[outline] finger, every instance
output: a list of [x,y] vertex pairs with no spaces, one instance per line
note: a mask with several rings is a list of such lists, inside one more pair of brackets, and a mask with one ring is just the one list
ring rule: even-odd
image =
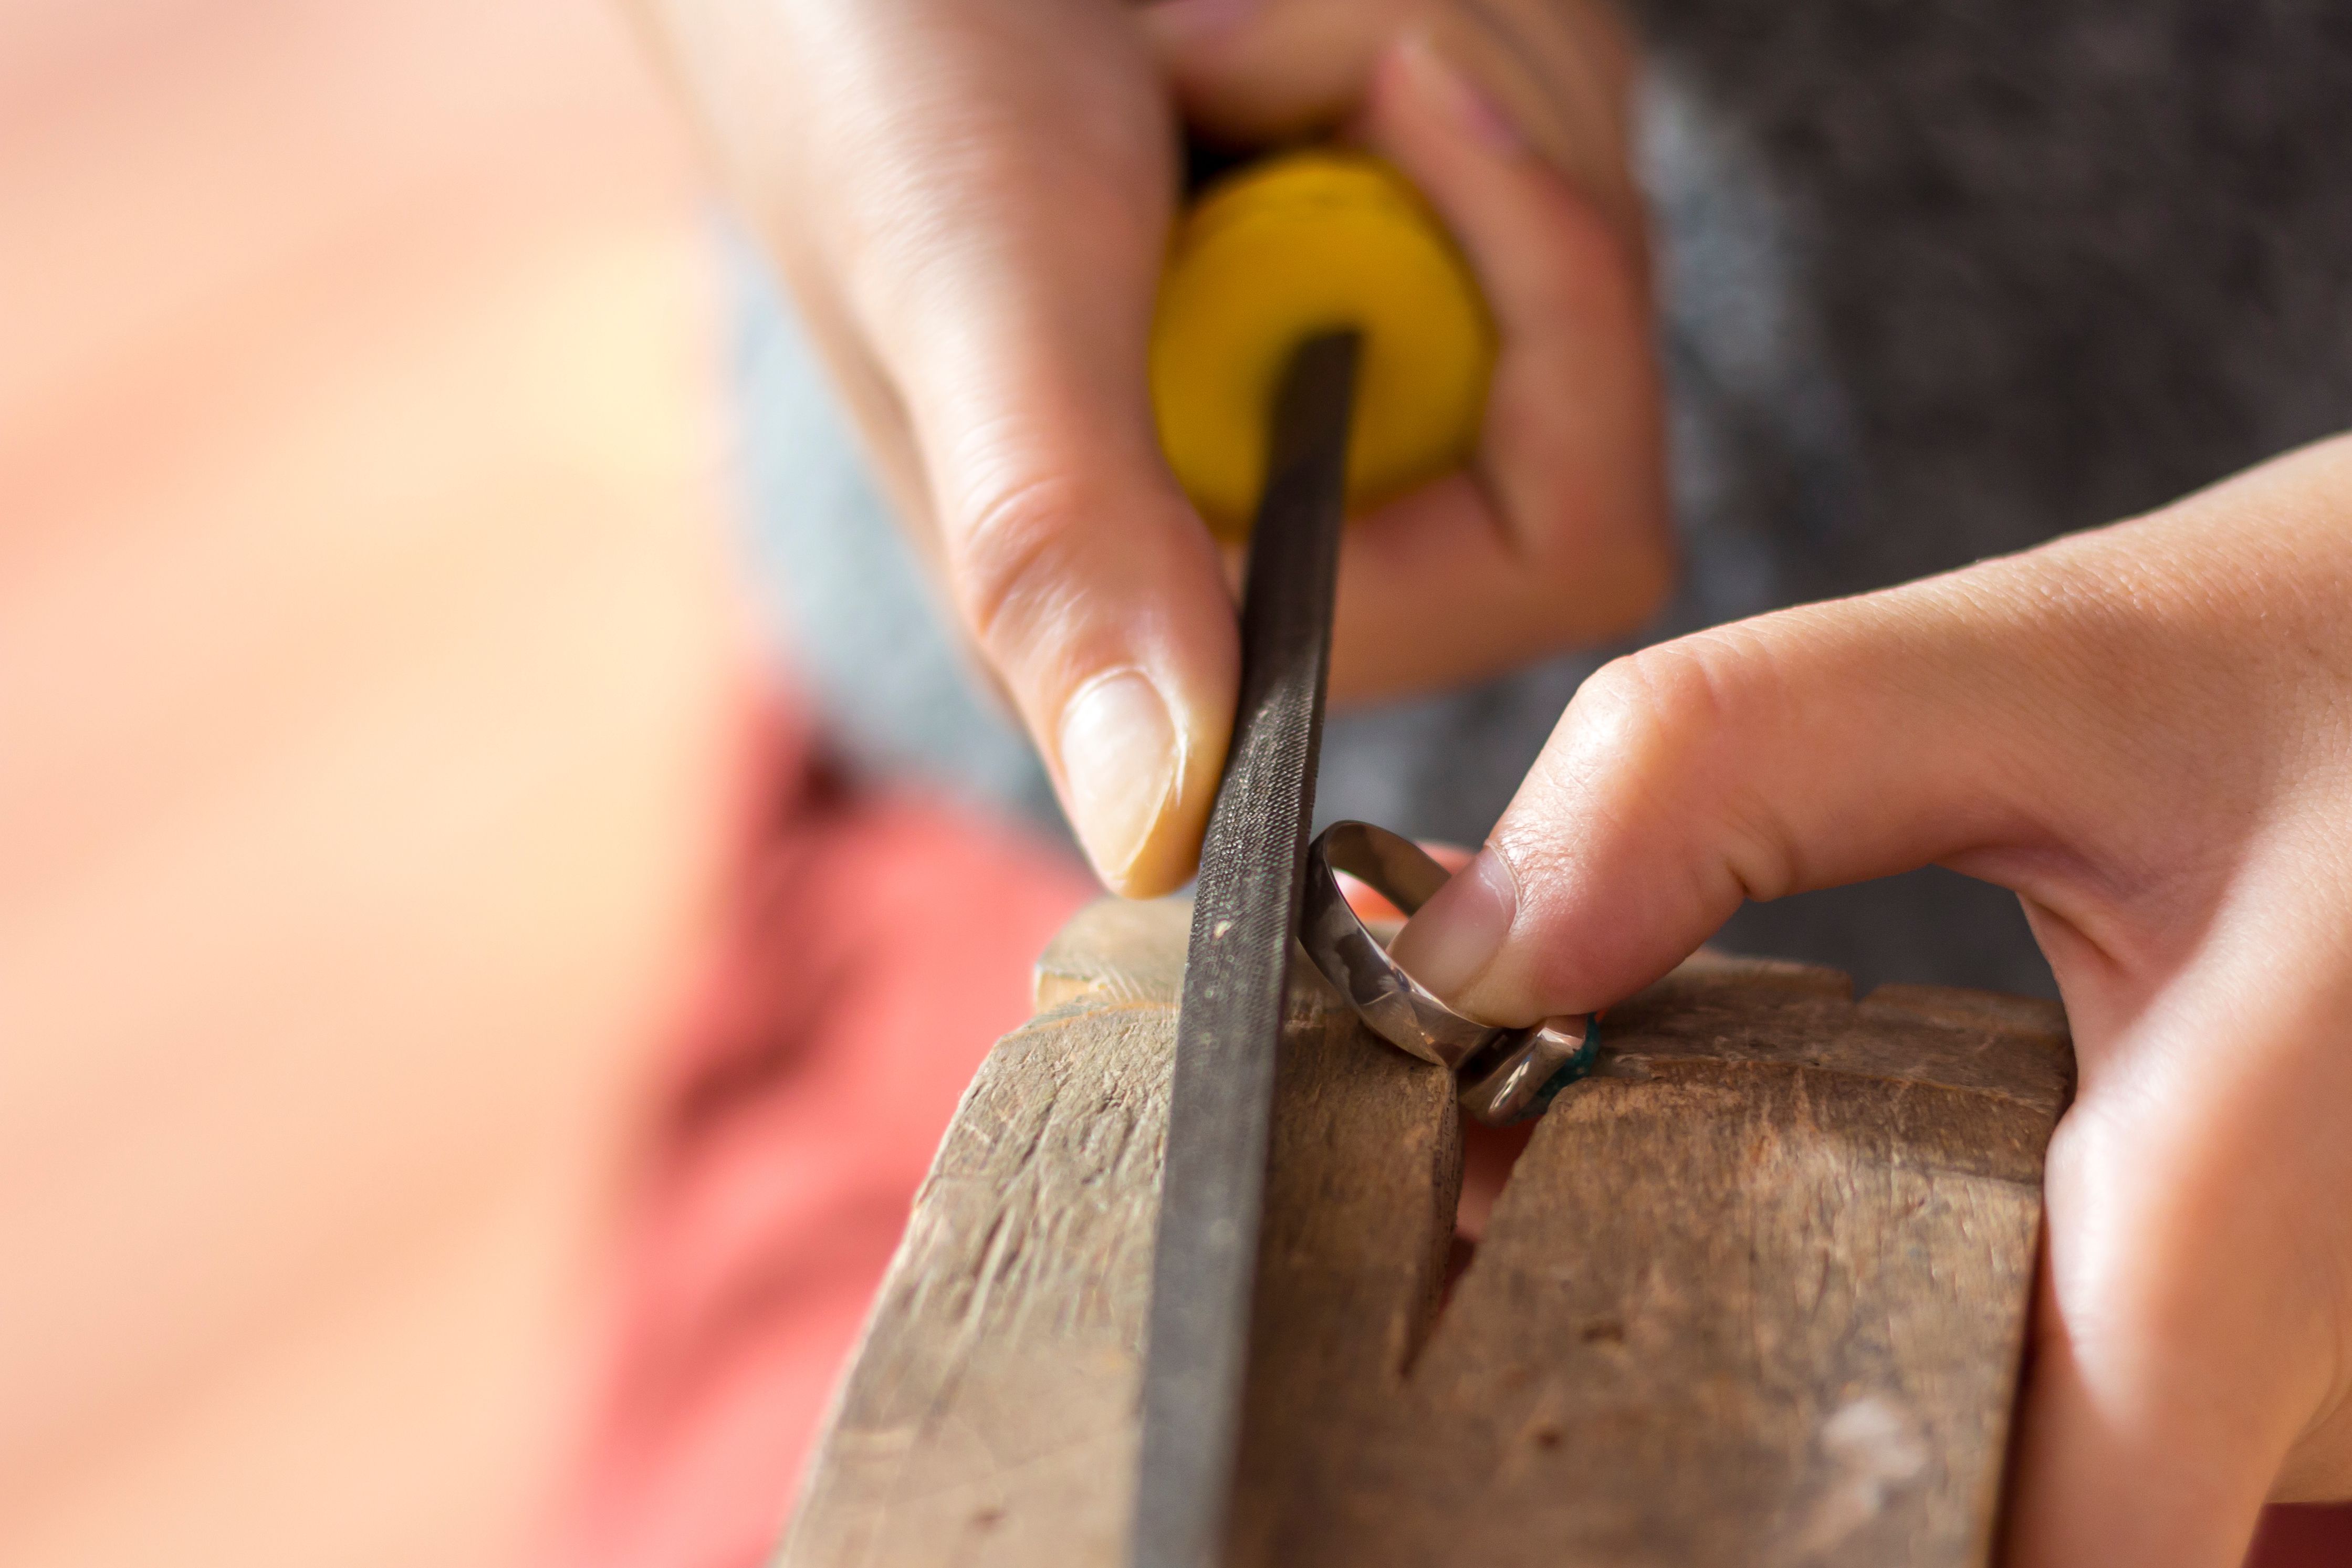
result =
[[1014,6],[940,0],[931,5],[847,8],[794,41],[825,64],[803,74],[796,130],[823,272],[837,281],[842,310],[881,369],[919,452],[941,567],[957,613],[1037,741],[1077,835],[1108,884],[1133,895],[1164,891],[1189,875],[1228,734],[1237,660],[1232,605],[1214,547],[1160,458],[1148,400],[1144,349],[1175,180],[1169,119],[1139,33],[1118,8],[1076,1]]
[[[1659,391],[1638,249],[1606,210],[1531,151],[1514,121],[1448,52],[1453,31],[1413,32],[1381,58],[1361,122],[1364,137],[1412,176],[1464,246],[1497,320],[1499,350],[1475,468],[1380,510],[1350,535],[1336,658],[1346,689],[1384,691],[1483,677],[1557,649],[1624,636],[1652,616],[1671,584],[1673,558],[1664,497]],[[1425,627],[1405,656],[1389,626]]]
[[1643,221],[1630,163],[1630,106],[1635,63],[1632,40],[1607,0],[1454,0],[1428,8],[1415,30],[1430,49],[1519,142],[1601,211],[1636,249],[1643,244]]
[[2115,1562],[2169,1568],[2235,1568],[2276,1481],[2336,1496],[2352,1476],[2330,1467],[2315,1422],[2337,1402],[2346,1225],[2316,1194],[2352,1188],[2352,1156],[2340,1134],[2340,1108],[2352,1094],[2340,983],[2315,994],[2287,984],[2249,989],[2238,976],[2333,972],[2336,958],[2269,931],[2227,939],[2116,1037],[2083,1039],[2084,1084],[2051,1148],[2046,1175],[2048,1241],[2027,1384],[2021,1400],[2005,1561],[2014,1568]]
[[911,397],[951,591],[961,616],[1035,735],[1079,838],[1108,885],[1132,897],[1165,893],[1190,875],[1227,742],[1238,661],[1234,611],[1219,557],[1203,526],[1165,471],[1143,408],[1119,408],[1120,389],[1097,384],[1081,358],[1103,347],[1102,335],[1070,342],[1045,330],[1020,342],[1000,339],[927,351],[923,390]]
[[1138,10],[1189,124],[1212,139],[1241,146],[1272,144],[1334,125],[1360,101],[1374,57],[1416,13],[1426,9],[1426,0],[1151,0]]
[[1607,666],[1580,689],[1484,850],[1400,935],[1399,958],[1429,985],[1481,1016],[1514,1023],[1608,1005],[1662,973],[1711,934],[1740,903],[1947,861],[2005,882],[2093,942],[2115,940],[2095,893],[2055,847],[2095,849],[2105,828],[2092,816],[2062,817],[2063,800],[2100,798],[2115,719],[2068,682],[2087,658],[2084,632],[2053,604],[2043,573],[2008,563],[1859,599],[1790,611],[1664,644]]
[[1442,38],[1441,47],[1482,83],[1533,147],[1574,184],[1614,212],[1631,208],[1633,190],[1625,155],[1625,100],[1633,74],[1631,44],[1606,0],[1151,0],[1138,10],[1191,125],[1213,138],[1238,145],[1267,144],[1334,126],[1356,110],[1381,53],[1412,26],[1432,27]]
[[[2289,695],[2312,688],[2311,648],[2334,634],[2341,607],[2310,585],[2335,580],[2352,440],[2336,439],[2282,458],[2147,516],[1895,590],[1778,613],[1664,644],[1606,667],[1580,689],[1480,856],[1399,937],[1423,981],[1500,1022],[1605,1005],[1654,978],[1710,934],[1738,904],[1941,863],[2018,891],[2060,973],[2147,982],[2188,963],[2248,844],[2297,798],[2281,781],[2336,765]],[[2122,1027],[2130,1000],[2070,983],[2065,997],[2079,1037]]]

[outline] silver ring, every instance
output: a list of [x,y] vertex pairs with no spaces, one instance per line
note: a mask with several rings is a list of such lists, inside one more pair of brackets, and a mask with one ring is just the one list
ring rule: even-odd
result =
[[1491,1044],[1500,1031],[1454,1012],[1399,967],[1349,905],[1333,873],[1343,870],[1361,879],[1411,916],[1445,883],[1449,873],[1410,839],[1369,824],[1343,820],[1327,828],[1309,847],[1303,900],[1302,940],[1316,964],[1372,1030],[1398,1048],[1452,1071]]
[[1411,915],[1444,885],[1450,875],[1412,840],[1365,822],[1340,821],[1327,828],[1309,847],[1302,910],[1302,942],[1316,965],[1372,1031],[1400,1049],[1457,1075],[1463,1107],[1482,1121],[1503,1125],[1541,1112],[1559,1089],[1589,1070],[1597,1049],[1597,1035],[1589,1017],[1557,1017],[1523,1028],[1485,1025],[1454,1011],[1398,966],[1345,900],[1335,872],[1352,874]]

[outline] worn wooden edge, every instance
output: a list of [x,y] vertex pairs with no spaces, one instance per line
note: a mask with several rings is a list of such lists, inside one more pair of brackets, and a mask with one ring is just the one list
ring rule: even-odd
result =
[[1033,972],[1033,1005],[1040,1014],[1078,1002],[1104,1005],[1173,1004],[1180,993],[1192,911],[1190,898],[1176,896],[1142,901],[1106,896],[1081,909],[1058,931],[1037,960]]
[[[913,1519],[949,1537],[968,1533],[1019,1562],[1109,1561],[1123,1531],[1133,1459],[1133,1394],[1139,1384],[1151,1220],[1163,1146],[1172,1018],[1165,1009],[1064,1006],[1033,1019],[999,1041],[961,1098],[828,1406],[776,1561],[782,1563],[893,1563],[893,1535]],[[1014,1505],[1042,1487],[1063,1500],[1058,1510]],[[1026,1536],[1043,1511],[1055,1514],[1045,1539]]]
[[[1755,1060],[1762,1039],[1771,1039],[1770,1055],[1817,1068],[2011,1098],[2053,1114],[2072,1100],[2072,1043],[2062,1007],[2053,1002],[1930,985],[1888,984],[1853,1004],[1851,978],[1833,968],[1701,949],[1656,983],[1609,1012],[1602,1024],[1603,1048],[1622,1071],[1664,1058]],[[1103,899],[1080,910],[1054,939],[1035,965],[1034,995],[1040,1013],[1073,1005],[1139,1005],[1172,1003],[1181,986],[1190,900],[1178,897],[1145,901]],[[1729,984],[1738,986],[1741,1028],[1705,1002]],[[1302,987],[1328,992],[1309,963],[1297,965]]]
[[[1545,1484],[1558,1432],[1614,1431],[1627,1417],[1607,1400],[1570,1419],[1579,1379],[1628,1377],[1628,1300],[1649,1288],[1639,1272],[1557,1300],[1559,1222],[1612,1167],[1562,1140],[1620,1123],[1697,1136],[1719,1113],[1777,1105],[1756,1136],[1800,1129],[1815,1195],[1786,1196],[1727,1165],[1717,1180],[1833,1225],[1847,1158],[1899,1230],[1916,1203],[1965,1205],[1964,1235],[2018,1298],[1970,1330],[1968,1377],[1997,1391],[1968,1429],[1998,1458],[2010,1421],[2040,1219],[2039,1162],[2073,1081],[2063,1013],[2049,1004],[1925,986],[1885,986],[1857,1003],[1838,971],[1704,951],[1607,1017],[1601,1072],[1563,1095],[1538,1132],[1450,1306],[1436,1301],[1459,1160],[1459,1127],[1443,1076],[1370,1040],[1303,962],[1292,1005],[1258,1314],[1283,1373],[1254,1378],[1245,1445],[1259,1479],[1242,1494],[1237,1562],[1452,1562],[1446,1541],[1405,1547],[1367,1480],[1391,1461],[1406,1485],[1432,1422],[1468,1422],[1460,1437],[1485,1458],[1461,1477],[1496,1508],[1545,1512],[1551,1540],[1585,1528],[1565,1492]],[[1152,1103],[1181,976],[1189,904],[1105,900],[1080,911],[1039,957],[1035,1019],[1001,1042],[965,1094],[829,1413],[782,1560],[790,1563],[1114,1562],[1125,1503],[1153,1172],[1132,1163],[1165,1133]],[[1850,1400],[1821,1406],[1824,1490],[1790,1498],[1798,1513],[1765,1521],[1779,1561],[1872,1561],[1869,1521],[1832,1548],[1822,1521],[1897,1483],[1838,1445],[1888,1408]],[[1939,1562],[1978,1562],[1994,1527],[2002,1466],[1971,1461],[1967,1484],[1935,1504]],[[1574,1352],[1552,1367],[1493,1361],[1492,1350],[1530,1300],[1543,1300]],[[1661,1555],[1615,1552],[1605,1502],[1586,1547],[1546,1561],[1687,1562],[1700,1534]],[[1314,1475],[1332,1422],[1336,1387],[1367,1470]],[[1396,1188],[1365,1189],[1362,1149],[1387,1152],[1372,1171]],[[1047,1426],[1008,1449],[999,1421]],[[1612,1223],[1630,1188],[1576,1224]],[[1301,1542],[1338,1520],[1348,1545]],[[1059,1179],[1053,1203],[1024,1193]],[[1704,1230],[1674,1246],[1715,1247]]]

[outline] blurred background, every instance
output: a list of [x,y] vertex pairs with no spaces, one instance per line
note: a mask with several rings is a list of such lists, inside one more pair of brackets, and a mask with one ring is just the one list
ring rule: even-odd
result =
[[1068,859],[987,823],[894,798],[825,795],[804,719],[761,659],[736,571],[724,263],[684,134],[615,7],[562,0],[18,0],[0,14],[0,1562],[278,1563],[750,1561],[772,1539],[814,1416],[962,1080],[993,1036],[1024,1015],[1026,963],[1085,888]]

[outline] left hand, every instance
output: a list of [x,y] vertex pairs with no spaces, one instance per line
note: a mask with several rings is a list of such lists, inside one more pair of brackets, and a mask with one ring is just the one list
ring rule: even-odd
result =
[[1650,617],[1670,585],[1675,566],[1664,500],[1660,389],[1654,356],[1645,215],[1628,164],[1633,48],[1611,0],[1160,0],[1139,9],[1186,122],[1214,141],[1258,146],[1332,124],[1410,175],[1464,249],[1496,315],[1501,343],[1478,451],[1468,467],[1355,520],[1345,541],[1332,672],[1335,698],[1389,696],[1486,678],[1565,647],[1621,637]]
[[1740,903],[1941,863],[2016,890],[2060,984],[2075,1036],[2081,1086],[2048,1151],[2046,1260],[2021,1430],[2007,1560],[2024,1568],[2234,1568],[2263,1503],[2352,1496],[2352,437],[2295,453],[2151,516],[1883,594],[1787,611],[1655,647],[1603,668],[1580,692],[1486,847],[1399,936],[1399,960],[1467,1012],[1502,1023],[1592,1010],[1652,981],[1713,932]]
[[1478,274],[1498,327],[1498,357],[1475,462],[1364,518],[1344,542],[1332,680],[1340,697],[1429,689],[1494,674],[1561,647],[1621,637],[1651,616],[1672,579],[1642,217],[1625,162],[1629,50],[1601,0],[641,0],[834,374],[917,550],[936,568],[956,617],[1034,739],[1079,838],[1110,887],[1138,896],[1163,892],[1190,876],[1227,745],[1238,677],[1238,634],[1223,559],[1161,456],[1146,374],[1148,336],[1175,201],[1178,119],[1243,143],[1339,123],[1415,180]]

